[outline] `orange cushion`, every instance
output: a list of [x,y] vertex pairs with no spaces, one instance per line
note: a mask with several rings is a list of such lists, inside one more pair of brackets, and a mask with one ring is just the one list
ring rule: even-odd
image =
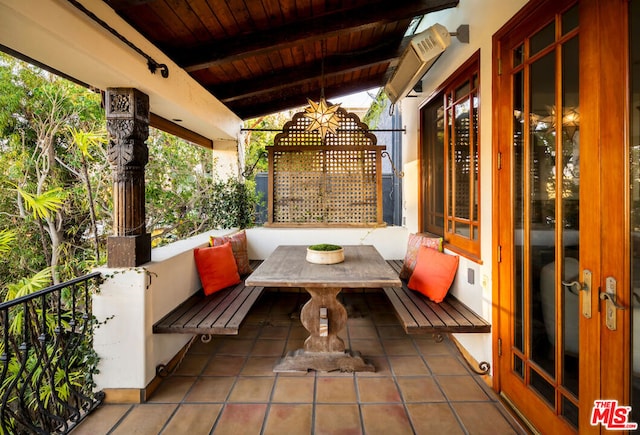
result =
[[250,266],[248,255],[247,246],[246,232],[243,230],[228,236],[216,237],[210,236],[210,246],[218,246],[230,241],[236,262],[238,273],[243,276],[249,274],[253,271]]
[[442,253],[443,249],[443,237],[435,238],[429,237],[425,235],[417,233],[413,233],[409,235],[406,252],[402,268],[399,274],[400,279],[408,280],[415,269],[418,252],[420,246],[426,246],[437,250]]
[[194,256],[197,268],[203,286],[204,294],[209,295],[220,290],[238,283],[241,281],[237,268],[230,243],[228,242],[220,246],[194,249]]
[[445,297],[456,275],[459,260],[458,256],[441,253],[436,250],[425,246],[421,246],[418,253],[416,266],[407,285],[410,289],[415,290],[423,294],[435,302],[441,302]]

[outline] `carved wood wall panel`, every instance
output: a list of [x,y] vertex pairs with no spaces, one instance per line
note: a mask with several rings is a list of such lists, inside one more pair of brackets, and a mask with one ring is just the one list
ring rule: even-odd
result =
[[303,112],[297,113],[284,127],[282,133],[276,135],[273,146],[267,147],[269,158],[269,213],[267,226],[382,226],[382,181],[381,154],[387,147],[376,145],[377,139],[360,120],[356,115],[339,108],[337,114],[340,122],[336,133],[328,132],[324,138],[316,131],[306,130],[312,120],[305,117]]

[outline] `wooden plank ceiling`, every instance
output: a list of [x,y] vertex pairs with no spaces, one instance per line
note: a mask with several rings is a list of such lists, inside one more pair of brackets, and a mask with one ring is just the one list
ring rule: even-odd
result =
[[306,105],[308,98],[319,100],[322,87],[328,99],[383,86],[410,38],[404,36],[414,19],[431,12],[457,6],[458,0],[105,0],[116,12],[163,51],[205,88],[243,119],[247,119]]

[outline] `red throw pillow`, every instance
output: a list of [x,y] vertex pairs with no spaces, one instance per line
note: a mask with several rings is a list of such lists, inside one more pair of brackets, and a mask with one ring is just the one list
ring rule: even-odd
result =
[[227,242],[220,246],[194,249],[194,257],[205,295],[209,295],[215,292],[238,283],[241,281],[233,254],[230,242]]
[[426,235],[414,233],[410,233],[407,244],[407,248],[402,268],[399,274],[399,277],[404,280],[408,280],[413,272],[415,267],[419,248],[422,246],[427,246],[441,252],[443,251],[443,237],[436,238],[430,237]]
[[253,271],[251,268],[248,256],[246,232],[243,230],[228,236],[216,237],[210,236],[210,246],[219,246],[227,242],[230,242],[236,262],[238,273],[243,276],[249,274]]
[[445,297],[455,277],[459,261],[459,257],[454,255],[447,255],[431,248],[425,246],[421,246],[418,253],[416,266],[407,285],[410,289],[415,290],[423,294],[435,302],[441,302]]

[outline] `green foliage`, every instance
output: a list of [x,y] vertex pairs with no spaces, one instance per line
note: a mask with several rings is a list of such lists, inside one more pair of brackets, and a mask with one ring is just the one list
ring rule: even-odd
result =
[[[0,231],[11,231],[21,243],[12,243],[7,251],[7,244],[0,242],[5,250],[0,266],[0,298],[6,296],[6,284],[51,267],[50,274],[57,282],[83,274],[96,263],[97,256],[87,235],[89,224],[89,205],[94,203],[98,219],[106,229],[110,220],[110,183],[105,181],[111,172],[105,170],[104,147],[96,141],[87,141],[87,147],[74,146],[75,139],[81,131],[91,138],[103,131],[105,123],[99,95],[27,64],[0,53],[0,183]],[[90,201],[84,187],[83,159],[95,162],[86,174],[98,188],[97,201]]]
[[388,105],[389,100],[383,90],[380,90],[377,95],[363,119],[363,122],[368,125],[369,129],[377,129],[379,121],[382,114]]
[[32,276],[20,278],[17,282],[7,285],[7,292],[4,298],[5,302],[23,296],[36,292],[45,288],[51,284],[50,272],[49,268],[45,268]]
[[316,251],[334,251],[342,249],[342,247],[338,245],[330,244],[315,244],[317,245],[312,245],[308,247],[308,249]]
[[252,183],[248,182],[243,183],[233,178],[223,181],[219,181],[214,184],[211,198],[210,218],[215,228],[247,228],[253,226],[255,219],[255,207],[257,202],[257,198],[255,192],[255,187]]
[[93,158],[91,149],[101,147],[107,143],[107,139],[104,131],[84,131],[74,127],[70,127],[69,131],[72,143],[76,145],[84,157],[92,160]]
[[247,176],[251,179],[256,172],[263,172],[268,170],[268,163],[265,152],[265,147],[273,144],[278,131],[263,131],[266,130],[281,130],[286,122],[291,120],[295,111],[283,112],[245,121],[244,128],[247,129],[244,139],[245,159],[246,167],[253,172]]
[[[70,408],[62,403],[69,403],[72,407],[79,406],[77,393],[80,392],[87,397],[92,397],[95,384],[93,378],[97,371],[98,357],[93,349],[91,332],[98,325],[93,317],[84,314],[90,311],[85,307],[90,301],[85,300],[83,287],[67,287],[59,296],[54,292],[45,297],[38,297],[8,308],[9,325],[5,325],[7,334],[0,343],[0,354],[6,355],[7,361],[3,368],[3,381],[0,385],[0,398],[8,399],[6,406],[9,411],[2,415],[13,432],[23,433],[24,429],[20,422],[27,422],[48,432],[54,432],[58,423],[43,416],[42,410],[65,419],[69,418]],[[43,289],[50,284],[50,274],[45,270],[40,273],[10,285],[7,300],[27,295]]]
[[57,187],[39,194],[32,194],[18,187],[15,189],[23,199],[28,210],[33,211],[33,219],[43,219],[60,210],[68,192],[63,191],[61,187]]
[[8,229],[0,230],[0,254],[5,254],[9,252],[13,243],[16,239],[16,232]]

